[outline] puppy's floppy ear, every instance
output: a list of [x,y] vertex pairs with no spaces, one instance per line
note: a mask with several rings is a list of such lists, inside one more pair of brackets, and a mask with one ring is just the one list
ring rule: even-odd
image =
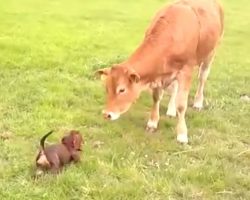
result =
[[94,72],[95,76],[99,76],[101,80],[105,80],[106,78],[109,74],[111,70],[111,68],[102,68],[104,69],[100,69],[96,71],[95,70],[95,74]]
[[71,135],[66,135],[68,136],[64,136],[61,141],[62,145],[63,144],[69,148],[74,148],[75,145],[75,141],[73,140],[75,140],[73,136]]
[[82,137],[79,131],[75,131],[73,135],[72,133],[72,147],[76,150],[81,151],[81,144],[83,141]]
[[76,139],[74,137],[72,140],[72,146],[75,150],[76,148]]
[[140,75],[134,70],[130,68],[129,67],[127,74],[128,72],[129,80],[133,83],[138,83],[140,80]]
[[69,137],[65,136],[61,139],[61,143],[65,145],[67,145],[67,142],[68,138]]

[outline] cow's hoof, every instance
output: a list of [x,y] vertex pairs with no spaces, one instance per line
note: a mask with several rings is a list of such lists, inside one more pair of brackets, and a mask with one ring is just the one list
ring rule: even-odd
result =
[[200,102],[196,102],[193,104],[193,108],[198,111],[201,111],[203,108],[203,104]]
[[166,115],[171,118],[175,118],[176,116],[176,111],[167,110]]
[[203,108],[201,108],[193,106],[193,109],[198,112],[201,112]]
[[188,142],[188,137],[186,133],[181,133],[183,134],[178,134],[177,137],[177,141],[182,144],[187,144]]
[[146,131],[151,133],[156,131],[157,130],[158,122],[150,120],[149,120],[146,127]]
[[147,132],[152,133],[156,132],[157,128],[152,128],[147,126],[146,129]]

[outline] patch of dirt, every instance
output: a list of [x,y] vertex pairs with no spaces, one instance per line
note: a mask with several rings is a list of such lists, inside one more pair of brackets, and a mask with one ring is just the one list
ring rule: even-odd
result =
[[2,132],[4,133],[0,133],[0,139],[3,140],[7,140],[11,138],[12,137],[12,133],[8,132]]

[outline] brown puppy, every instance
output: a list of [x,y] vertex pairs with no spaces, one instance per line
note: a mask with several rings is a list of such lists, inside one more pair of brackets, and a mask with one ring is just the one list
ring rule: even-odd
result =
[[53,173],[57,173],[61,170],[64,165],[69,163],[73,161],[74,162],[78,162],[80,159],[80,155],[81,147],[83,140],[81,135],[78,131],[72,130],[69,134],[62,138],[61,143],[47,146],[45,148],[44,144],[46,139],[53,131],[51,131],[42,137],[40,141],[41,150],[40,151],[36,158],[36,164],[38,171],[37,169],[36,175],[40,175],[45,171],[50,171]]

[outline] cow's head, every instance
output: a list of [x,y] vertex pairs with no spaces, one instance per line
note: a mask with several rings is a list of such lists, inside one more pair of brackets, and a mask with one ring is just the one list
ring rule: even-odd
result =
[[105,109],[103,110],[103,114],[105,118],[111,120],[115,120],[119,118],[121,114],[125,113],[129,109],[131,105],[138,97],[140,93],[140,89],[139,85],[140,77],[134,70],[125,66],[119,65],[113,67],[101,69],[96,72],[98,74],[102,77],[100,78],[105,81],[106,91],[107,96]]

